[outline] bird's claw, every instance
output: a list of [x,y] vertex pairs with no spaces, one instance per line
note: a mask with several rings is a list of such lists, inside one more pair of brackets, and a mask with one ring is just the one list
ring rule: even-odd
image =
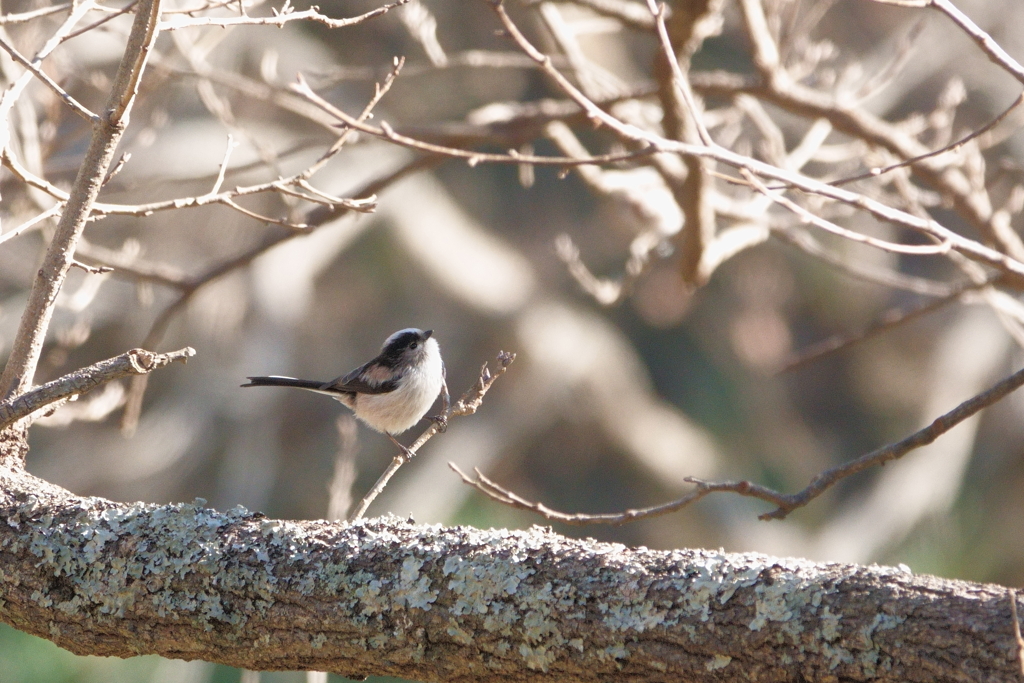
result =
[[438,431],[442,433],[446,432],[448,424],[448,420],[447,416],[443,415],[435,415],[428,418],[437,426]]

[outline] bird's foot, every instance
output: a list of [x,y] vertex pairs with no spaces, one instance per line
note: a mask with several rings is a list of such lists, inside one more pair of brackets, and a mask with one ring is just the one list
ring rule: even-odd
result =
[[448,425],[448,419],[446,415],[442,414],[439,415],[431,416],[427,418],[437,426],[437,430],[442,433],[446,432]]
[[402,452],[406,461],[412,460],[415,456],[415,453],[398,441],[393,435],[389,433],[385,433],[388,437]]

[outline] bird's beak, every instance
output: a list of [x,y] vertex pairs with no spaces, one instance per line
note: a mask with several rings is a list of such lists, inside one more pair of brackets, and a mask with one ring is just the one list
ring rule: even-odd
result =
[[423,338],[424,340],[429,339],[432,335],[433,331],[432,329],[428,329],[423,332]]

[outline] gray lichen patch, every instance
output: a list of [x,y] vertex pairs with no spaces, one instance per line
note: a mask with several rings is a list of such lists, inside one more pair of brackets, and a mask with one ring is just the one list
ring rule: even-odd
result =
[[[385,671],[412,672],[422,662],[477,671],[604,672],[654,671],[693,676],[743,669],[765,647],[791,673],[812,668],[863,678],[894,667],[890,635],[906,617],[879,604],[851,608],[843,593],[878,576],[908,583],[916,578],[897,569],[818,565],[808,561],[700,550],[661,552],[566,538],[540,527],[515,531],[411,525],[393,516],[349,524],[271,520],[240,508],[221,513],[204,507],[203,502],[170,505],[116,504],[99,499],[70,497],[59,507],[29,496],[0,498],[7,534],[0,526],[1,611],[13,604],[51,616],[53,636],[60,643],[67,623],[81,619],[94,630],[120,634],[127,652],[148,651],[144,633],[125,625],[126,618],[174,630],[183,650],[199,656],[208,649],[233,647],[291,658],[295,666],[313,661],[335,662],[335,671],[371,652]],[[9,568],[20,561],[34,568],[30,578],[8,579]]]

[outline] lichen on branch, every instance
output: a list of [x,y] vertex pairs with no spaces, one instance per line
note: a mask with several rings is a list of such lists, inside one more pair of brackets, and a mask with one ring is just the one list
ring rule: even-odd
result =
[[931,680],[1010,680],[1014,674],[1014,645],[1004,589],[915,575],[905,568],[865,567],[701,550],[659,551],[566,538],[540,527],[516,531],[416,525],[391,517],[340,523],[276,520],[239,508],[221,513],[202,504],[120,504],[97,498],[81,498],[24,473],[0,471],[0,619],[79,653],[126,656],[148,653],[183,659],[202,659],[255,670],[317,669],[349,676],[392,675],[421,680],[595,681],[603,679],[712,681],[876,680],[884,681]]

